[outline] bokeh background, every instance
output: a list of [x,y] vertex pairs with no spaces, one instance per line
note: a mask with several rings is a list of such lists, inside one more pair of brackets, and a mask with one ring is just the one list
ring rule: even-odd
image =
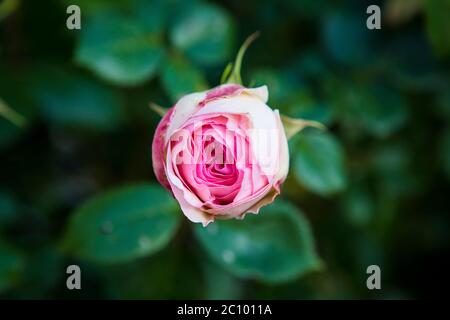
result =
[[[392,299],[438,297],[445,293],[444,282],[449,265],[446,259],[449,245],[450,115],[449,57],[450,53],[450,2],[446,0],[375,1],[239,0],[209,1],[202,0],[58,1],[0,0],[0,298],[135,298],[144,299],[183,298]],[[150,101],[169,108],[183,94],[216,86],[224,67],[232,60],[244,39],[257,30],[262,34],[245,55],[242,73],[246,86],[269,85],[271,106],[290,116],[321,121],[329,128],[325,133],[309,128],[290,141],[291,169],[281,197],[257,216],[247,216],[245,220],[217,222],[205,229],[189,222],[179,210],[176,202],[158,185],[152,172],[150,146],[159,117],[147,107]],[[72,263],[82,267],[82,291],[66,289],[66,267]],[[366,7],[372,3],[382,6],[382,30],[366,29]],[[81,30],[66,29],[66,7],[72,3],[81,6]],[[370,291],[366,287],[367,265],[380,265],[382,289]]]

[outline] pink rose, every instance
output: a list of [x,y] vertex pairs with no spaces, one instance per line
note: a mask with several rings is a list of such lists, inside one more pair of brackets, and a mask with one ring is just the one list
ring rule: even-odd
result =
[[241,218],[248,212],[257,213],[261,207],[272,202],[280,192],[280,186],[287,176],[289,164],[289,158],[287,140],[278,110],[273,110],[266,105],[268,98],[267,86],[249,89],[235,84],[226,84],[204,92],[195,93],[184,96],[165,114],[158,126],[153,141],[152,150],[153,168],[158,181],[170,191],[178,201],[184,214],[193,222],[200,222],[205,226],[216,219]]

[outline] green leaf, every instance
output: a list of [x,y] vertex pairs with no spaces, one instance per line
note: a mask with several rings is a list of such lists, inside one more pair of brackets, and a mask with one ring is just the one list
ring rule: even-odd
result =
[[367,92],[362,91],[361,99],[358,106],[359,108],[358,112],[363,124],[369,132],[378,137],[385,137],[396,131],[404,125],[408,117],[407,108],[404,100],[402,96],[396,92],[385,87],[381,87],[375,86]]
[[347,221],[353,225],[359,227],[363,227],[368,225],[373,217],[374,209],[374,202],[371,195],[363,184],[352,185],[352,186],[348,192],[347,191],[342,200],[342,207],[343,213]]
[[333,9],[332,13],[323,16],[322,39],[324,46],[328,53],[336,62],[351,65],[358,65],[370,62],[373,55],[373,51],[369,42],[377,35],[366,28],[365,21],[366,17],[365,12],[361,11],[359,15],[337,12]]
[[299,74],[303,78],[313,80],[324,81],[317,77],[326,77],[330,72],[323,56],[323,52],[318,50],[314,50],[304,50],[289,66],[289,72],[294,73],[298,76]]
[[186,53],[188,57],[200,64],[207,65],[213,65],[224,61],[229,58],[232,49],[235,27],[233,21],[227,12],[221,8],[211,4],[199,3],[188,7],[175,19],[170,32],[170,39],[174,46],[180,50]]
[[[147,30],[154,32],[160,33],[162,35],[169,20],[173,7],[171,8],[174,4],[172,1],[162,0],[154,0],[150,1],[146,0],[133,0],[131,2],[133,11],[137,18],[143,23]],[[111,5],[111,1],[108,1],[108,4]]]
[[163,56],[163,50],[159,33],[153,32],[152,28],[148,27],[137,18],[113,11],[115,12],[97,13],[87,17],[83,23],[81,34],[75,55],[76,62],[87,67],[103,78],[117,84],[126,85],[135,85],[143,82],[151,78],[155,73]]
[[41,77],[38,84],[35,86],[34,94],[40,106],[41,112],[46,120],[53,125],[78,129],[108,130],[116,128],[122,121],[123,115],[121,97],[113,90],[100,83],[87,78],[58,71],[56,72],[48,72],[48,75]]
[[227,270],[236,276],[245,279],[257,279],[269,283],[277,283],[291,280],[310,271],[319,269],[321,263],[315,251],[313,237],[308,222],[297,208],[288,203],[278,199],[274,204],[263,208],[258,215],[248,214],[243,221],[237,220],[217,221],[204,228],[198,225],[194,226],[196,236],[204,248],[213,259]]
[[164,65],[162,72],[162,82],[165,90],[173,102],[175,102],[184,95],[194,92],[206,90],[208,87],[206,80],[201,71],[180,55],[171,55]]
[[8,289],[14,285],[18,281],[24,266],[24,259],[21,253],[14,248],[8,245],[0,240],[0,293]]
[[448,14],[450,11],[450,1],[432,0],[426,0],[425,3],[425,8],[427,28],[428,35],[434,48],[438,54],[442,55],[446,55],[450,54],[450,33],[447,31],[450,30],[450,23],[448,19]]
[[408,110],[406,102],[404,98],[400,93],[393,89],[384,85],[378,84],[371,84],[369,85],[343,82],[336,85],[330,98],[338,105],[337,110],[338,115],[345,128],[344,132],[348,135],[354,133],[357,137],[361,135],[361,131],[366,132],[378,138],[385,138],[391,135],[403,127],[408,119]]
[[179,224],[181,215],[177,209],[177,204],[168,193],[159,186],[148,184],[142,184],[123,187],[100,194],[89,200],[75,211],[70,220],[62,245],[63,249],[80,258],[101,263],[112,263],[129,261],[138,257],[149,255],[163,248],[173,237]]
[[409,141],[403,139],[399,141],[391,141],[377,146],[373,152],[373,156],[370,163],[371,169],[375,176],[379,185],[378,188],[388,195],[388,197],[393,197],[401,195],[409,196],[423,192],[426,185],[423,180],[422,173],[419,166],[414,166],[414,162],[417,158],[416,152],[408,146]]
[[329,125],[332,121],[334,116],[333,110],[328,103],[317,101],[306,91],[300,91],[294,96],[292,100],[294,100],[291,104],[292,113],[295,118],[299,118],[307,120],[317,121],[325,125]]
[[203,261],[204,277],[206,281],[206,295],[205,299],[210,300],[232,300],[241,299],[243,295],[244,288],[243,281],[237,278],[230,273],[225,270],[216,263],[207,259]]
[[297,136],[294,142],[293,167],[297,179],[308,189],[313,192],[323,195],[328,195],[343,190],[346,186],[346,177],[344,165],[344,159],[342,147],[336,139],[331,135],[325,132],[309,131],[305,132]]

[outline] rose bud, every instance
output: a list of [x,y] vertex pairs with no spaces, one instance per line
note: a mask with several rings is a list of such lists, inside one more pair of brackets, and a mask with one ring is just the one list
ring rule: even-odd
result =
[[154,172],[159,182],[173,193],[185,215],[193,222],[200,222],[205,226],[216,219],[243,218],[246,212],[257,213],[261,207],[272,202],[280,192],[280,186],[287,176],[289,163],[289,157],[287,140],[278,110],[273,110],[267,106],[268,91],[266,86],[251,89],[235,84],[226,84],[205,92],[195,93],[184,96],[165,114],[158,126],[153,139],[152,154]]
[[[270,204],[280,192],[280,187],[288,174],[289,158],[287,139],[309,125],[324,130],[324,125],[317,122],[280,116],[278,110],[273,110],[267,105],[268,95],[268,87],[250,88],[243,87],[240,72],[243,54],[259,33],[255,33],[246,39],[239,51],[234,64],[229,64],[225,70],[221,82],[225,84],[204,92],[192,93],[183,97],[170,109],[165,113],[155,132],[152,148],[153,169],[159,182],[170,191],[178,201],[183,212],[191,221],[201,223],[205,226],[216,219],[243,218],[247,212],[256,214],[262,206]],[[161,114],[164,113],[161,107],[153,105],[153,109]]]

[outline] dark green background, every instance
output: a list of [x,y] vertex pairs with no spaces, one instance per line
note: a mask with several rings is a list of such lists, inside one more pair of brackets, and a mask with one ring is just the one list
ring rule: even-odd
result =
[[[366,8],[374,1],[240,0],[212,1],[193,0],[117,1],[100,0],[58,1],[0,0],[0,99],[27,120],[21,128],[0,116],[0,298],[290,298],[294,299],[345,298],[411,298],[438,297],[444,293],[444,282],[449,265],[445,258],[449,243],[450,119],[449,57],[450,53],[450,2],[446,0],[382,1],[382,30],[366,29]],[[183,94],[216,86],[227,63],[232,61],[242,41],[255,30],[262,33],[246,54],[241,74],[247,86],[269,85],[270,106],[289,116],[322,121],[329,129],[325,133],[309,128],[290,141],[291,167],[280,198],[257,216],[247,216],[244,221],[221,221],[205,229],[188,221],[166,191],[156,183],[151,166],[151,142],[159,117],[148,108],[150,100],[168,108]],[[77,263],[82,269],[82,290],[66,290],[66,266]],[[66,28],[66,6],[77,3],[82,9],[82,29],[71,31]],[[366,268],[373,263],[382,269],[382,290],[369,291],[366,287]]]

